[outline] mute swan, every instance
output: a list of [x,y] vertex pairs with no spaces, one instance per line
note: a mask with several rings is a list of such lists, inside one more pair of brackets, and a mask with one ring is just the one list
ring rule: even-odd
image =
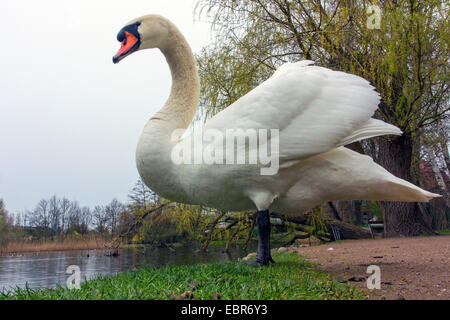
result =
[[[379,95],[367,81],[357,76],[316,66],[309,60],[283,64],[270,78],[206,122],[202,128],[183,136],[179,129],[186,130],[194,117],[199,100],[199,80],[194,57],[187,42],[175,25],[165,18],[157,15],[148,15],[133,20],[125,25],[116,36],[122,46],[112,60],[115,64],[132,53],[141,49],[158,48],[163,53],[170,67],[172,78],[171,93],[165,105],[146,124],[137,146],[136,156],[137,168],[143,180],[150,188],[163,197],[178,202],[204,205],[226,211],[258,210],[257,220],[259,231],[257,263],[264,266],[271,261],[269,236],[270,232],[269,209],[290,216],[327,201],[340,200],[371,200],[425,202],[440,195],[428,192],[391,174],[368,157],[347,149],[344,145],[363,139],[389,134],[400,135],[399,129],[382,121],[371,118],[379,103]],[[212,132],[226,135],[227,131],[234,130],[239,138],[254,130],[276,129],[265,144],[256,146],[259,150],[276,140],[271,146],[274,163],[278,161],[278,170],[270,174],[262,174],[263,162],[250,162],[248,153],[243,164],[205,163],[205,155],[189,143],[203,141],[203,149],[214,150],[215,159],[224,160],[225,155],[220,152],[224,142],[215,135],[216,139],[206,138],[198,132]],[[174,157],[182,150],[181,154],[193,152],[194,158],[201,161],[174,163]],[[238,151],[233,138],[232,153]],[[259,136],[259,141],[263,141],[264,136]]]

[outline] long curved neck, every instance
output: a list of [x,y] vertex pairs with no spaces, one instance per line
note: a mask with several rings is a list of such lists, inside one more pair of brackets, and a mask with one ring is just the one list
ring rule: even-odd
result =
[[174,129],[186,129],[191,122],[195,114],[198,105],[200,90],[199,79],[194,57],[190,47],[184,37],[174,24],[170,24],[170,35],[168,41],[168,45],[160,49],[164,55],[170,67],[172,79],[172,86],[170,95],[163,108],[152,117],[147,125],[148,129],[156,128],[170,134]]
[[198,105],[200,88],[198,75],[193,54],[184,37],[174,25],[169,23],[170,30],[167,45],[160,49],[166,58],[172,74],[172,86],[170,95],[163,108],[154,115],[146,124],[139,140],[136,152],[136,160],[138,171],[146,184],[162,196],[172,198],[178,194],[183,194],[182,186],[178,181],[180,175],[177,171],[177,167],[171,160],[171,151],[176,142],[171,139],[173,131],[177,129],[187,129],[194,116]]

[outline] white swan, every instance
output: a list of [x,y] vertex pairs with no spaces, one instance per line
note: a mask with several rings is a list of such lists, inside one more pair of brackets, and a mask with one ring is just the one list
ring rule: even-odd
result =
[[[223,133],[231,129],[279,129],[279,171],[272,175],[261,175],[261,164],[176,164],[171,156],[174,150],[190,150],[188,144],[194,140],[198,142],[202,137],[198,130],[183,138],[179,132],[173,136],[177,129],[187,129],[196,111],[199,99],[199,80],[194,58],[190,48],[185,39],[175,25],[165,18],[157,15],[148,15],[133,20],[120,30],[117,39],[123,44],[113,59],[115,64],[136,50],[159,47],[169,64],[173,81],[170,95],[163,108],[152,117],[145,126],[137,147],[136,158],[138,170],[144,182],[153,190],[163,197],[179,202],[203,205],[229,211],[258,210],[259,242],[257,262],[263,265],[271,261],[269,238],[270,230],[269,209],[286,215],[299,213],[325,201],[344,200],[426,201],[440,196],[429,192],[394,176],[367,157],[344,147],[351,142],[387,134],[402,134],[399,129],[382,121],[371,118],[379,102],[379,95],[367,81],[357,76],[314,66],[312,60],[284,64],[267,80],[224,110],[206,122],[202,130]],[[203,148],[221,147],[222,140],[212,140],[204,143]],[[275,139],[275,134],[268,143]]]

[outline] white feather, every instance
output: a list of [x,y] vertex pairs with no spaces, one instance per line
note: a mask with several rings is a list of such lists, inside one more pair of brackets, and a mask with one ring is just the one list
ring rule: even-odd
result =
[[274,75],[211,119],[205,125],[205,129],[212,128],[223,130],[228,129],[250,129],[255,128],[280,129],[280,156],[282,160],[302,159],[310,156],[328,151],[339,146],[358,140],[385,134],[400,133],[400,130],[379,120],[370,119],[379,104],[379,95],[367,81],[357,76],[312,65],[312,61],[307,60],[296,63],[288,63],[281,66]]

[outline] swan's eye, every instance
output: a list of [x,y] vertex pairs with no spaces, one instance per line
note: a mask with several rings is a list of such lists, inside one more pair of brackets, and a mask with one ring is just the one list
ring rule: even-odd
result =
[[122,43],[124,45],[126,45],[127,41],[127,38],[125,37]]

